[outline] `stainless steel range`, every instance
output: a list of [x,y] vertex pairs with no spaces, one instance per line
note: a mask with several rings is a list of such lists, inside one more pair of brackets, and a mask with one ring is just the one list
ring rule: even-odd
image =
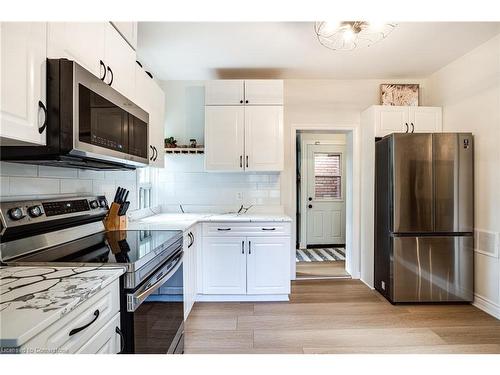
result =
[[[181,231],[157,231],[139,230],[105,231],[102,221],[108,211],[108,203],[104,196],[85,197],[0,203],[0,262],[9,265],[42,265],[77,266],[103,264],[116,264],[126,268],[126,272],[121,279],[121,324],[125,342],[123,353],[178,353],[183,351],[183,318],[182,265],[183,256]],[[163,319],[165,328],[156,333],[154,324],[159,324]],[[169,283],[176,285],[169,288]]]

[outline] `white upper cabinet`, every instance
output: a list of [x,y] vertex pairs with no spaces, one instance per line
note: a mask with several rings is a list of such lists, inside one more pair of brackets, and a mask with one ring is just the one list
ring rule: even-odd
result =
[[0,84],[1,99],[0,110],[0,139],[2,145],[24,145],[29,144],[46,145],[46,132],[43,126],[46,120],[46,114],[44,109],[46,105],[46,56],[47,24],[34,22],[1,22],[0,28],[1,77]]
[[105,82],[107,83],[125,96],[129,98],[133,97],[134,93],[135,80],[134,79],[136,62],[136,56],[135,52],[121,36],[113,26],[107,22],[105,30],[105,54],[104,61],[107,67],[107,75]]
[[426,107],[421,106],[417,107],[409,107],[409,114],[410,132],[438,132],[442,131],[442,109],[439,107]]
[[245,80],[245,105],[283,105],[283,80]]
[[105,31],[108,23],[104,22],[49,22],[48,27],[47,54],[49,58],[66,58],[75,61],[101,79],[106,72],[106,66],[104,65],[105,53]]
[[279,171],[283,169],[284,158],[283,143],[283,106],[247,106],[245,109],[245,170],[250,171]]
[[137,48],[137,22],[112,22],[112,23],[122,36],[135,51]]
[[283,80],[214,80],[206,82],[205,105],[283,105]]
[[245,108],[237,106],[205,106],[205,166],[206,170],[222,171],[244,171],[244,136]]
[[205,105],[244,105],[244,80],[214,80],[212,81],[206,81],[205,88]]
[[133,96],[135,103],[147,112],[149,116],[149,156],[149,165],[161,168],[164,168],[164,127],[165,99],[164,92],[152,78],[148,76],[144,70],[137,64],[135,64],[135,92]]
[[205,170],[230,171],[282,171],[284,161],[283,132],[283,80],[219,80],[206,82],[205,129]]
[[381,137],[396,132],[406,132],[410,133],[425,132],[438,132],[442,131],[442,111],[440,107],[404,106],[385,106],[377,105],[369,108],[372,112],[375,129],[375,137]]

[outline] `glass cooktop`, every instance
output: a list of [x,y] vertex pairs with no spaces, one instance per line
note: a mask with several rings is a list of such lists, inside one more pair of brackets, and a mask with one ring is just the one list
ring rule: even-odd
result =
[[147,230],[124,230],[116,231],[101,232],[53,247],[11,260],[16,263],[60,263],[71,264],[104,263],[117,263],[127,265],[129,269],[138,269],[154,258],[159,257],[167,259],[182,247],[182,231],[166,230],[155,231]]

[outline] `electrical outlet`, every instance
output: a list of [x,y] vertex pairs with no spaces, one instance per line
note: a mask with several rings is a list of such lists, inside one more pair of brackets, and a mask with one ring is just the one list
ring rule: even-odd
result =
[[236,198],[238,201],[242,201],[243,199],[243,192],[237,192],[236,194]]
[[381,286],[382,290],[385,290],[385,282],[383,281],[381,281]]

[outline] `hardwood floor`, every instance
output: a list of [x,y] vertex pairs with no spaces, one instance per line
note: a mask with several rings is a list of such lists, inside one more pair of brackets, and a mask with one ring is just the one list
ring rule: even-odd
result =
[[325,261],[321,262],[296,262],[297,274],[297,278],[310,277],[350,277],[349,273],[345,269],[345,261]]
[[470,305],[403,305],[393,306],[377,293],[358,280],[304,280],[293,282],[290,302],[232,303],[196,303],[186,324],[185,353],[272,353],[276,354],[317,353],[341,354],[346,353],[454,353],[500,353],[500,321]]

